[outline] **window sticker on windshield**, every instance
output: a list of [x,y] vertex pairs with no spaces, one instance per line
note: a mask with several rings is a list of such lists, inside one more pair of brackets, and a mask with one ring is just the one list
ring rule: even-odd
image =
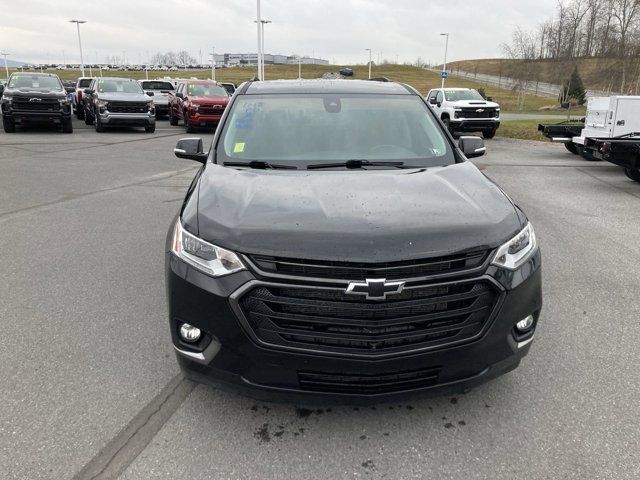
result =
[[244,152],[245,143],[243,142],[236,142],[234,148],[233,152],[236,153],[240,153]]
[[244,106],[244,110],[238,117],[235,122],[235,127],[238,129],[248,129],[252,128],[253,124],[253,120],[257,111],[264,105],[264,102],[255,102],[253,103],[248,103]]

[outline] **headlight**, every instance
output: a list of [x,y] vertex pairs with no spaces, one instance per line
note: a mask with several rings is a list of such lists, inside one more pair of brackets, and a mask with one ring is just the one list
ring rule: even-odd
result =
[[3,95],[2,98],[2,102],[4,102],[8,103],[12,102],[13,98],[12,96],[8,95]]
[[102,107],[106,107],[108,103],[106,100],[99,99],[97,102],[98,106]]
[[69,103],[69,99],[67,98],[59,98],[58,100],[61,106],[62,105],[68,105]]
[[149,109],[153,109],[154,107],[154,103],[153,101],[149,101],[147,102],[147,106]]
[[207,242],[189,233],[182,226],[179,217],[175,226],[171,252],[189,264],[201,271],[213,277],[218,277],[233,273],[245,269],[244,265],[235,253]]
[[534,230],[529,222],[524,229],[514,237],[499,248],[492,261],[492,264],[504,268],[511,270],[515,270],[528,260],[535,250],[537,245]]
[[197,111],[199,110],[199,106],[201,105],[197,104],[193,104],[192,102],[191,106],[191,110],[193,111]]

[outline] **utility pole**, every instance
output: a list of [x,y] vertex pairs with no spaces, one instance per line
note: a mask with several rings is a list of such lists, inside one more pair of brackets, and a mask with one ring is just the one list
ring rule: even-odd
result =
[[211,79],[214,81],[216,81],[215,72],[215,65],[216,63],[214,50],[216,49],[213,47],[212,46],[212,51],[210,54],[212,60],[211,61]]
[[68,22],[71,23],[75,23],[77,27],[77,31],[79,46],[81,65],[81,73],[84,78],[85,74],[83,56],[81,39],[80,30],[80,24],[83,24],[87,22],[84,20],[81,20],[73,19]]
[[258,78],[259,80],[263,80],[262,75],[262,25],[261,20],[260,1],[262,0],[257,0],[257,15],[256,19],[257,29],[257,43],[258,51],[257,56]]
[[8,81],[9,75],[7,63],[7,56],[10,54],[6,52],[0,52],[0,55],[4,56],[4,62],[6,77]]
[[368,73],[368,78],[371,79],[371,69],[372,57],[372,53],[371,48],[368,48],[364,50],[369,52],[369,56]]
[[446,71],[447,57],[448,49],[449,33],[441,33],[440,35],[446,37],[445,50],[444,60],[442,72],[441,88],[444,88]]
[[298,55],[298,79],[301,79],[301,57],[302,56]]

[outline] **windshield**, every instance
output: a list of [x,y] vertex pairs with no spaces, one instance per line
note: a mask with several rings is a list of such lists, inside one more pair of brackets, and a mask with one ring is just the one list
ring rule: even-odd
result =
[[475,90],[445,90],[445,96],[447,101],[454,101],[452,102],[463,100],[484,100],[482,96]]
[[356,160],[403,160],[407,166],[435,166],[455,163],[454,155],[440,128],[420,98],[412,95],[328,94],[280,94],[276,95],[246,95],[237,97],[218,144],[218,163],[245,161],[270,161],[282,164],[288,162],[300,169],[314,163]]
[[170,82],[156,81],[145,81],[141,83],[144,90],[174,90],[173,86]]
[[80,88],[88,88],[92,80],[91,78],[85,78],[87,79],[82,79],[78,81],[77,87]]
[[191,96],[203,97],[220,96],[227,97],[228,95],[227,91],[222,87],[218,85],[214,84],[188,84],[188,95]]
[[140,85],[137,81],[132,80],[120,79],[99,79],[97,83],[97,91],[100,93],[143,93],[142,89]]
[[52,90],[60,90],[63,88],[58,77],[48,76],[31,75],[25,74],[18,75],[13,75],[9,82],[8,89],[29,89]]

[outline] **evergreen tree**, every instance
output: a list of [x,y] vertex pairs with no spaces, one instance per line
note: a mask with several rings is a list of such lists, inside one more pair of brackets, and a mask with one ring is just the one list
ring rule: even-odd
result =
[[577,65],[576,65],[569,79],[564,81],[560,97],[560,102],[569,102],[570,99],[575,99],[578,105],[584,105],[586,101],[586,91],[582,80],[579,74]]

